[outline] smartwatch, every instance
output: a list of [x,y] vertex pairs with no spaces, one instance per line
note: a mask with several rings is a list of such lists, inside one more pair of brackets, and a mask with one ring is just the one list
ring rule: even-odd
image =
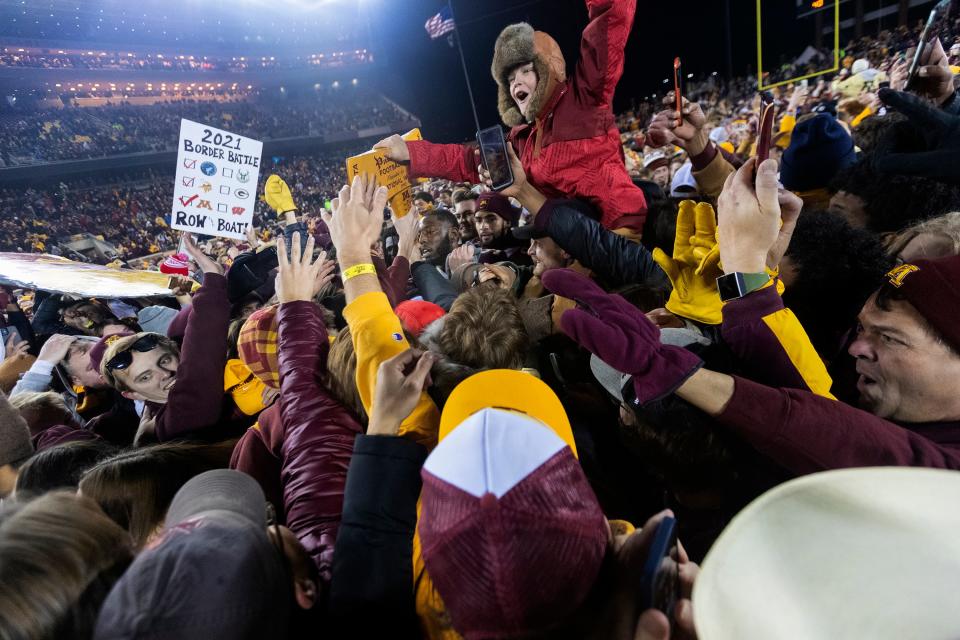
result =
[[766,272],[758,273],[751,273],[733,272],[718,277],[716,281],[720,297],[723,302],[740,298],[748,294],[761,288],[771,281],[771,277]]

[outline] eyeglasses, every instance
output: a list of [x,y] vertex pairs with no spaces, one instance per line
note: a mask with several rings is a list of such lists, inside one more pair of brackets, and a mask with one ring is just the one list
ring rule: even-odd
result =
[[117,354],[107,363],[106,368],[109,370],[123,370],[127,368],[132,364],[133,358],[133,352],[139,352],[141,353],[150,351],[157,347],[159,343],[159,336],[155,335],[145,335],[134,342],[128,350]]

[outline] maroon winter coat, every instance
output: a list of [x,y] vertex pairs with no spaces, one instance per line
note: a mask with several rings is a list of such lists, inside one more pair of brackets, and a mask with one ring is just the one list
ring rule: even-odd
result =
[[362,428],[350,411],[334,398],[320,381],[325,369],[329,343],[320,308],[312,302],[297,301],[281,304],[278,312],[279,368],[281,386],[280,407],[284,436],[281,451],[281,481],[287,526],[295,533],[317,566],[323,583],[328,584],[331,576],[335,537],[341,520],[347,472],[356,436],[362,433]]
[[275,402],[258,415],[256,424],[247,429],[235,446],[230,461],[229,468],[244,472],[257,480],[264,492],[266,498],[274,507],[278,524],[286,525],[286,516],[283,510],[283,495],[280,477],[283,436],[283,430],[279,402]]
[[736,376],[734,394],[717,420],[745,439],[761,453],[797,475],[833,469],[864,466],[909,466],[960,469],[960,422],[898,425],[856,408],[806,391],[768,387]]

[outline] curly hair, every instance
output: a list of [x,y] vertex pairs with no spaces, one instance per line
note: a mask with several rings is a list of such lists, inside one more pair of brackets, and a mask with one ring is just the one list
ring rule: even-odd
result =
[[874,169],[872,159],[868,156],[858,163],[838,173],[831,185],[831,192],[843,191],[864,199],[867,217],[867,228],[876,233],[896,232],[916,222],[939,216],[952,211],[960,210],[960,188],[935,180],[923,177],[882,174]]
[[852,327],[864,303],[881,284],[884,276],[893,265],[893,259],[886,252],[879,237],[865,230],[853,228],[841,215],[823,211],[801,213],[786,254],[797,273],[796,281],[788,287],[783,295],[784,303],[796,314],[821,357],[829,360],[835,353],[841,336]]

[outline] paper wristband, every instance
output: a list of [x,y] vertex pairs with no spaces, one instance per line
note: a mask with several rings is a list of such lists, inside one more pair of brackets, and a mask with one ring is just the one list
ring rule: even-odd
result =
[[345,270],[342,277],[343,281],[346,281],[360,275],[369,274],[374,275],[377,273],[374,265],[370,263],[356,265]]

